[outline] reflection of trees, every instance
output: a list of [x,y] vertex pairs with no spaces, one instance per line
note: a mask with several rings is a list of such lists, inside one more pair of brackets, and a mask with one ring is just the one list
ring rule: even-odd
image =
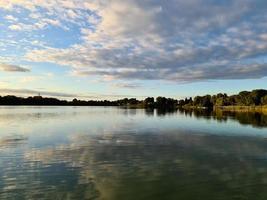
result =
[[245,113],[237,112],[226,112],[227,115],[233,117],[231,118],[236,119],[238,120],[240,124],[247,125],[251,125],[255,127],[267,127],[267,115],[265,115],[260,113],[254,112],[243,112]]
[[[63,175],[62,179],[70,182],[74,185],[80,185],[75,188],[62,187],[62,196],[65,192],[75,197],[73,193],[80,194],[81,199],[88,199],[87,193],[91,193],[100,194],[99,199],[106,199],[110,200],[123,199],[129,200],[142,199],[196,199],[196,195],[199,199],[234,199],[238,194],[241,198],[254,199],[266,199],[267,196],[265,184],[267,179],[267,161],[261,158],[265,156],[267,148],[265,141],[257,138],[250,138],[215,136],[206,136],[186,134],[165,133],[158,135],[134,135],[127,134],[123,135],[97,136],[81,136],[74,139],[72,144],[52,149],[42,150],[29,152],[26,156],[28,162],[40,162],[47,166],[53,166],[57,163],[64,163],[61,170],[56,171],[52,168],[47,174],[64,174],[74,180],[73,182],[67,179]],[[66,172],[65,169],[72,169],[70,173]],[[44,181],[43,184],[51,184]],[[42,182],[44,177],[40,177]],[[91,199],[97,199],[96,196]]]
[[170,115],[177,113],[177,109],[172,109],[174,108],[168,109],[159,108],[155,110],[157,111],[156,112],[157,116],[161,116]]
[[145,112],[146,116],[151,117],[149,116],[154,116],[154,109],[153,108],[151,109],[147,108],[146,110],[145,108]]
[[237,121],[241,124],[246,125],[251,125],[255,127],[267,127],[267,115],[263,114],[264,113],[252,112],[234,112],[218,110],[200,109],[179,109],[179,114],[184,114],[189,116],[193,116],[197,118],[212,119],[216,120],[220,122],[225,122],[229,119]]

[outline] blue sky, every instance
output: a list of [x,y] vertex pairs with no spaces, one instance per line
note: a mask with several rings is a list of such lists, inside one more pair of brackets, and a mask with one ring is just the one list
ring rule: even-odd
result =
[[22,96],[35,95],[40,92],[44,96],[51,96],[70,99],[76,97],[83,99],[117,99],[125,97],[132,97],[143,98],[147,96],[157,96],[161,95],[169,97],[180,98],[211,93],[225,92],[232,94],[240,91],[267,87],[267,4],[266,0],[133,0],[0,0],[0,95],[11,94]]

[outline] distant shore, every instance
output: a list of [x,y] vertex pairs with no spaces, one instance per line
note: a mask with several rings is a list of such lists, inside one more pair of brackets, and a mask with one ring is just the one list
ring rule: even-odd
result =
[[47,97],[43,97],[39,94],[38,96],[23,97],[19,97],[12,95],[0,96],[0,105],[12,105],[16,106],[20,105],[39,106],[117,106],[127,108],[140,109],[144,108],[149,109],[174,110],[178,108],[192,109],[213,110],[218,110],[240,112],[267,112],[267,90],[263,89],[256,89],[251,91],[242,91],[237,94],[231,95],[229,96],[225,93],[219,93],[215,95],[210,95],[198,96],[182,99],[176,99],[159,96],[155,98],[153,97],[148,97],[144,99],[140,100],[135,98],[126,98],[115,100],[80,100],[75,98],[72,100],[62,100],[55,98]]
[[267,115],[267,106],[219,106],[214,108],[215,110],[218,109],[224,111],[241,112],[255,112],[266,113]]
[[217,110],[221,111],[238,112],[254,112],[263,113],[267,114],[267,106],[215,106],[211,108],[207,107],[189,106],[184,106],[179,108],[188,109],[193,109],[208,110],[212,110],[216,111]]

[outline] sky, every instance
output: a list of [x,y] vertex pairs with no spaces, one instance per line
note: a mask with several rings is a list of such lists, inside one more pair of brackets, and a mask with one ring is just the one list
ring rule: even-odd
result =
[[0,95],[6,95],[29,96],[38,94],[65,99],[71,99],[75,97],[82,99],[118,99],[126,97],[134,97],[140,99],[149,96],[163,96],[177,98],[225,92],[231,94],[244,90],[263,88],[267,89],[267,0],[261,0],[91,0],[0,0]]

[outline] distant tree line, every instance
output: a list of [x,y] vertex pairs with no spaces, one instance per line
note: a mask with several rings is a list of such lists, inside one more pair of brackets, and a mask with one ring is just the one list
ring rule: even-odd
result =
[[26,98],[9,95],[7,96],[0,97],[0,105],[50,105],[73,106],[116,106],[116,103],[111,101],[103,100],[105,101],[95,101],[91,100],[89,101],[85,101],[74,99],[73,100],[73,101],[60,100],[55,98],[48,98],[40,96],[28,97]]
[[267,90],[259,89],[257,90],[247,91],[243,91],[238,94],[229,96],[226,94],[219,93],[219,94],[211,96],[212,95],[197,96],[193,99],[191,98],[178,101],[178,105],[180,106],[184,106],[205,107],[210,107],[217,106],[215,107],[226,106],[260,106],[267,105]]
[[225,94],[220,93],[216,95],[212,95],[197,96],[193,98],[187,98],[178,100],[171,98],[162,97],[160,96],[154,99],[153,97],[148,97],[143,100],[139,100],[135,98],[126,98],[118,100],[113,101],[107,100],[87,100],[89,101],[74,99],[71,101],[61,100],[54,98],[49,98],[40,96],[28,97],[26,98],[9,95],[7,96],[0,96],[0,105],[51,105],[74,106],[121,106],[137,108],[148,108],[169,109],[173,109],[179,107],[186,107],[186,106],[211,108],[215,106],[256,106],[267,105],[267,90],[259,89],[250,92],[248,91],[243,91],[238,94],[229,96]]
[[162,97],[157,97],[155,101],[153,97],[149,97],[144,100],[138,100],[135,98],[126,98],[118,100],[113,101],[105,100],[87,100],[89,101],[74,99],[71,101],[61,100],[54,98],[49,98],[40,96],[28,97],[26,98],[9,95],[7,96],[0,96],[0,105],[49,105],[54,106],[52,105],[69,106],[123,106],[151,108],[176,108],[178,101],[174,99]]

